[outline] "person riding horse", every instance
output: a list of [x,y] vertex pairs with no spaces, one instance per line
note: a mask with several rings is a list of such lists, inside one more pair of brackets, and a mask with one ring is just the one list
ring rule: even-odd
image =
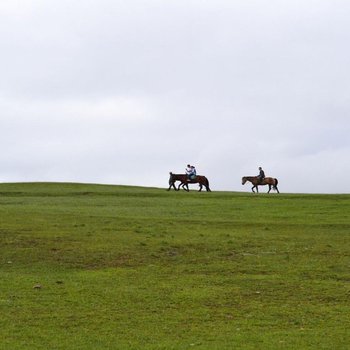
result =
[[185,170],[186,174],[188,178],[188,181],[191,181],[195,179],[196,177],[196,171],[195,167],[188,164],[186,169]]
[[261,184],[262,184],[263,181],[265,177],[265,174],[262,168],[263,167],[259,167],[259,175],[257,175],[257,177],[260,185]]
[[254,190],[255,188],[257,193],[258,191],[258,186],[263,186],[268,185],[269,187],[268,193],[270,193],[271,188],[272,188],[278,192],[276,193],[279,193],[278,186],[277,188],[278,182],[279,181],[275,178],[269,177],[265,177],[265,175],[264,171],[261,166],[260,168],[259,166],[259,174],[256,176],[246,176],[242,177],[242,185],[243,185],[248,181],[252,183],[253,184],[252,191],[252,192],[256,192]]
[[[188,175],[186,174],[174,174],[170,171],[169,186],[168,191],[172,188],[174,188],[174,190],[179,190],[181,186],[184,190],[189,191],[188,184],[191,184],[198,183],[200,187],[199,190],[201,192],[203,185],[207,191],[210,192],[209,181],[206,176],[200,175],[196,175],[194,179],[190,180],[188,179]],[[175,185],[176,181],[180,181],[180,186],[179,184],[177,188]]]

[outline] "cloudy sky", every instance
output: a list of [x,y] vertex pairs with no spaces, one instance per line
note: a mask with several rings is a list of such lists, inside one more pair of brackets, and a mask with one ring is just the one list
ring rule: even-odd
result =
[[241,186],[241,176],[257,174],[259,165],[263,167],[267,175],[279,178],[280,192],[335,193],[350,193],[350,69],[350,2],[345,0],[55,0],[0,0],[0,182],[60,181],[167,187],[169,171],[182,173],[187,163],[196,165],[198,172],[208,177],[213,190],[250,191],[250,186]]

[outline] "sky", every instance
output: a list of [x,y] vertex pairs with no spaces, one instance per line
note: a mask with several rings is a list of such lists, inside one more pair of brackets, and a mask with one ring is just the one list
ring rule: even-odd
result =
[[187,164],[195,165],[198,173],[208,177],[213,191],[250,191],[250,186],[241,184],[242,176],[257,175],[260,165],[268,176],[278,178],[280,191],[286,193],[350,193],[350,115],[350,2],[346,0],[152,0],[0,0],[0,182],[58,181],[158,187],[168,188],[169,172],[183,173]]

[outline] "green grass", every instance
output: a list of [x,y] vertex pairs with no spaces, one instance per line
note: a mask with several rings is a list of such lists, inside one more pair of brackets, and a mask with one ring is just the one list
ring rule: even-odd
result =
[[350,195],[261,194],[224,192],[200,193],[177,192],[151,188],[74,184],[27,183],[23,184],[0,184],[0,349],[284,349],[348,349],[350,342]]

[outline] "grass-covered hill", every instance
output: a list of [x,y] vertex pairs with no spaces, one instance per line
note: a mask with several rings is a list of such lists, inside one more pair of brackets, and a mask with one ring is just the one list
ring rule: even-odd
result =
[[179,192],[150,188],[77,184],[28,183],[24,184],[0,184],[0,349],[63,349],[348,349],[350,342],[350,195],[288,195],[221,192]]

